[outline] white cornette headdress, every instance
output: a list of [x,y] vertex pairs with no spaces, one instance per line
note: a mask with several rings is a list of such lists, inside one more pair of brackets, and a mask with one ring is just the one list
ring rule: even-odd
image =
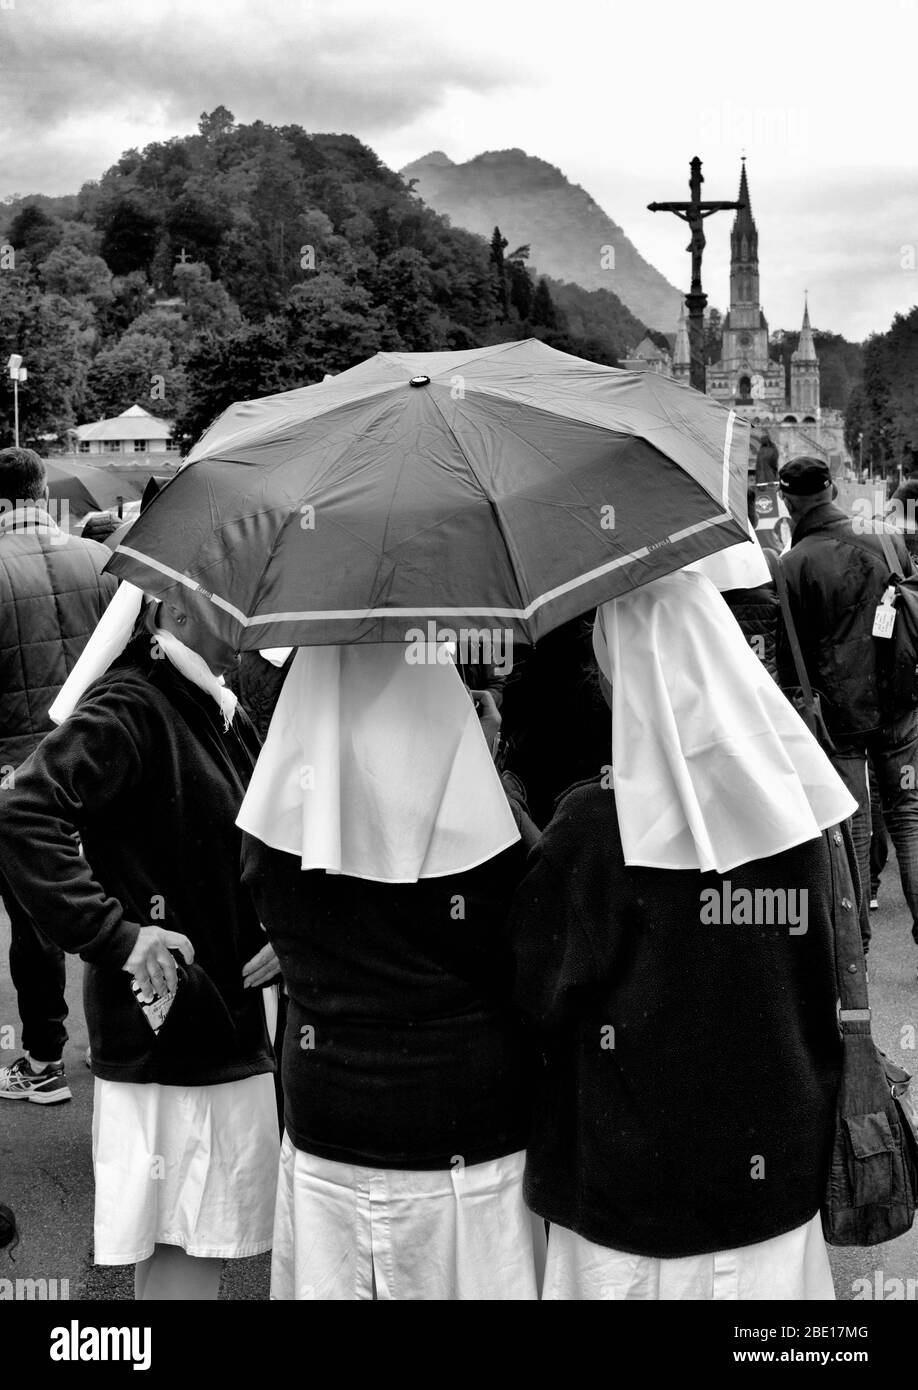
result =
[[852,814],[857,806],[816,740],[743,638],[740,628],[707,576],[682,570],[641,587],[597,609],[593,641],[598,664],[613,686],[612,769],[618,818],[626,865],[725,872],[741,864],[773,855],[810,840]]
[[443,663],[409,664],[405,645],[390,643],[299,648],[290,668],[236,824],[270,847],[296,855],[303,869],[318,869],[381,882],[404,883],[461,872],[487,861],[521,838],[471,700],[453,663],[435,646],[428,650]]
[[[129,583],[122,581],[90,637],[73,670],[49,710],[50,719],[59,725],[72,714],[78,702],[91,684],[106,672],[128,643],[145,599],[144,591]],[[236,710],[237,698],[225,685],[223,678],[215,675],[200,656],[172,634],[158,628],[151,636],[171,663],[190,681],[211,696],[221,709],[225,729],[229,728]]]

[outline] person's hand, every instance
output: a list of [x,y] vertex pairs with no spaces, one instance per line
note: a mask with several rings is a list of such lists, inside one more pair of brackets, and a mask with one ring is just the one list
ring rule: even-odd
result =
[[245,988],[263,987],[272,981],[281,971],[277,957],[272,945],[268,944],[261,949],[254,957],[245,964],[242,971]]
[[484,735],[493,758],[497,752],[502,718],[493,694],[490,690],[470,690]]
[[189,939],[182,934],[157,927],[140,927],[134,947],[122,968],[133,976],[143,996],[161,995],[175,989],[177,981],[177,969],[171,950],[179,951],[189,965],[194,960],[194,949]]

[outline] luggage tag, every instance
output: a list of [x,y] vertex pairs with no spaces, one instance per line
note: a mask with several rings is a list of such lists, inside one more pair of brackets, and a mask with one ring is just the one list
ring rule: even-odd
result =
[[889,586],[884,592],[881,601],[876,610],[872,630],[872,636],[880,638],[892,638],[896,616],[896,610],[893,606],[893,600],[895,596],[895,590],[893,586]]

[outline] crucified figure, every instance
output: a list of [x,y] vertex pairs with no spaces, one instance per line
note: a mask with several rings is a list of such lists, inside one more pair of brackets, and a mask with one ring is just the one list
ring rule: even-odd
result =
[[706,244],[703,226],[704,219],[720,210],[736,210],[745,204],[723,201],[701,201],[701,185],[703,181],[701,161],[696,155],[690,162],[691,173],[689,183],[691,200],[687,202],[652,203],[648,205],[650,211],[670,211],[687,223],[691,232],[691,240],[687,248],[692,254],[692,269],[691,290],[685,301],[689,311],[689,334],[691,349],[691,363],[690,374],[691,384],[701,391],[705,391],[705,371],[703,347],[703,314],[707,300],[702,288],[701,273],[703,254]]

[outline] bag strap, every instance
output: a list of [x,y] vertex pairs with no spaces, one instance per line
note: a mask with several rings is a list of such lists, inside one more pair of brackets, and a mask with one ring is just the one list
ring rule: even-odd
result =
[[852,874],[853,846],[847,826],[830,827],[825,833],[830,851],[830,870],[832,894],[836,980],[840,1009],[839,1019],[843,1032],[870,1033],[870,1013],[865,964],[858,914],[858,897]]
[[796,630],[790,607],[786,577],[779,557],[773,556],[766,551],[766,561],[774,579],[785,629],[793,659],[799,684],[803,693],[804,701],[807,709],[813,711],[815,718],[815,704],[813,693]]
[[890,574],[902,579],[901,567],[895,553],[890,536],[884,527],[878,533],[883,554],[890,571]]

